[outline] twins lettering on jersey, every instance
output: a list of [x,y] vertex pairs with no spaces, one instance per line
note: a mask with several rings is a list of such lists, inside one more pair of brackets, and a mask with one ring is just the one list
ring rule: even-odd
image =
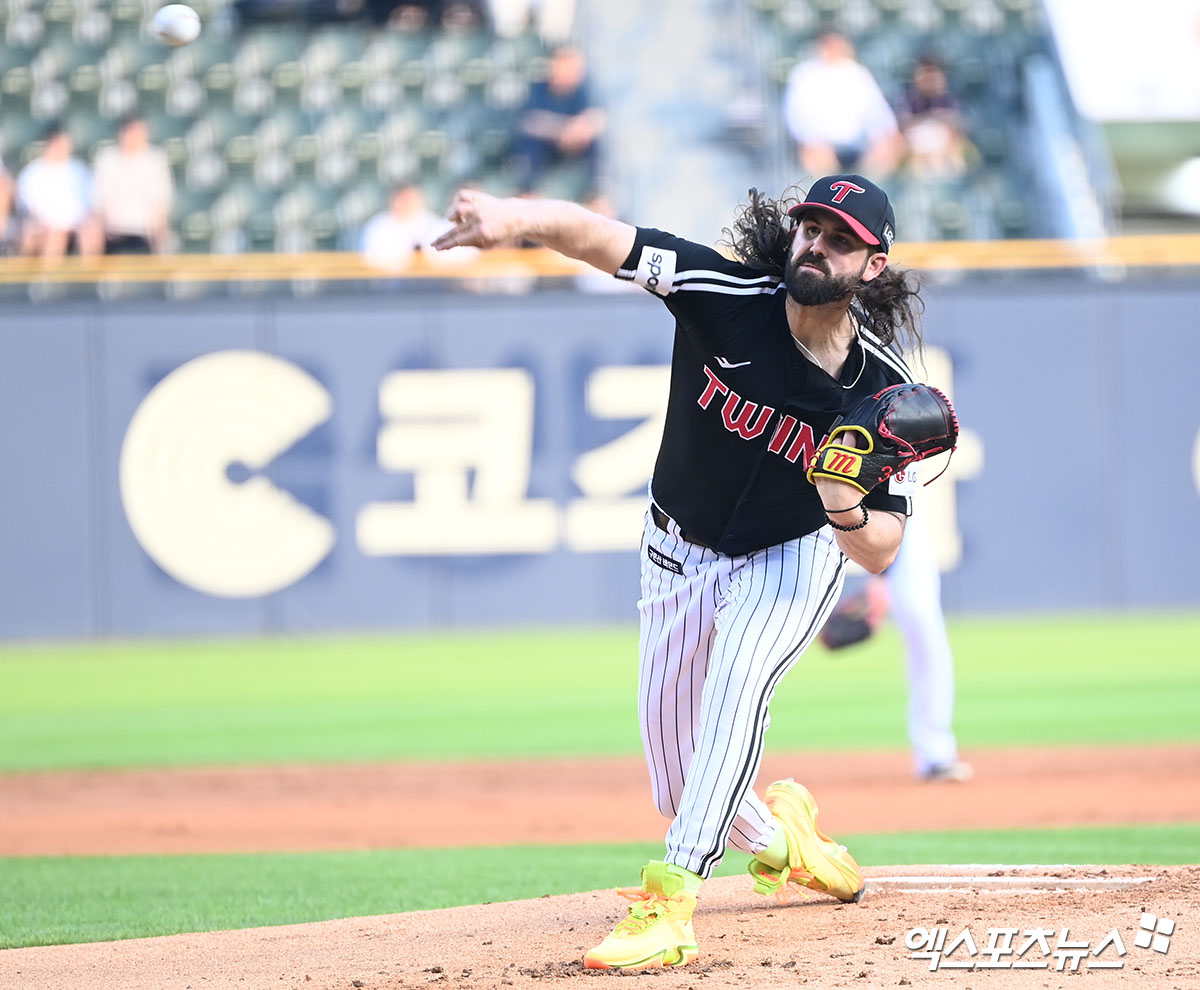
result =
[[[773,407],[748,401],[723,382],[705,365],[703,369],[708,381],[697,401],[701,408],[707,410],[718,395],[725,397],[720,409],[724,427],[746,440],[754,440],[763,433],[777,410]],[[781,454],[790,462],[806,465],[814,454],[818,445],[812,427],[788,414],[784,414],[777,424],[767,448],[770,453]]]

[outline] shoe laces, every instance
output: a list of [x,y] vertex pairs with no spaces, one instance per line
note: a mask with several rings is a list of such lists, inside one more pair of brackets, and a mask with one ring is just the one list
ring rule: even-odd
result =
[[801,889],[793,891],[789,890],[789,881],[804,887],[808,886],[808,881],[816,879],[809,873],[800,869],[789,869],[778,870],[758,860],[758,869],[754,875],[763,885],[772,888],[770,892],[780,904],[785,904],[789,901],[791,892],[797,894],[801,900],[808,900],[810,896]]
[[669,896],[660,892],[648,891],[641,887],[617,888],[619,895],[635,903],[630,907],[627,917],[617,925],[615,930],[628,934],[638,934],[650,927],[669,911],[671,905],[684,903],[681,895]]

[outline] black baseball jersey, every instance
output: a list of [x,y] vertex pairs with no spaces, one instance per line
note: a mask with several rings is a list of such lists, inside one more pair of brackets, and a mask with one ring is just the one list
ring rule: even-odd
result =
[[[669,400],[665,426],[651,485],[652,498],[694,540],[727,555],[742,555],[814,532],[828,522],[816,489],[805,477],[806,467],[836,418],[861,398],[890,385],[914,380],[904,362],[858,322],[858,339],[837,381],[802,355],[791,336],[785,310],[786,288],[782,279],[725,257],[713,249],[658,230],[639,228],[633,249],[615,277],[633,281],[660,296],[676,320]],[[909,513],[911,500],[881,485],[864,498],[869,507]]]

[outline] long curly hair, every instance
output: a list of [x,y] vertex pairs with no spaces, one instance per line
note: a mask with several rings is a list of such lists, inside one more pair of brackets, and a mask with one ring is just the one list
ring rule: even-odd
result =
[[[723,241],[742,262],[756,269],[784,277],[796,223],[787,211],[804,200],[806,194],[797,186],[790,186],[779,200],[772,199],[755,188],[749,190],[747,203],[741,206],[730,227],[722,230]],[[920,353],[923,345],[920,318],[924,311],[924,303],[920,295],[921,281],[916,272],[888,265],[878,277],[864,284],[855,292],[854,309],[867,328],[887,346],[895,344],[902,349]]]

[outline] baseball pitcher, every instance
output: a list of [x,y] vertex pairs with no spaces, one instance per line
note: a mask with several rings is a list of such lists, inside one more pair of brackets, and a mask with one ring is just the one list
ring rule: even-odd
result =
[[698,956],[692,920],[698,893],[728,846],[750,853],[755,891],[782,896],[790,883],[854,902],[864,889],[860,869],[846,849],[819,830],[813,795],[789,778],[755,794],[771,698],[779,682],[817,636],[842,590],[847,557],[874,574],[886,569],[897,552],[910,508],[909,493],[896,479],[908,463],[954,447],[958,425],[943,395],[913,381],[896,347],[920,345],[918,284],[912,275],[888,266],[896,220],[885,191],[858,174],[819,178],[806,193],[775,201],[753,190],[726,234],[733,257],[656,229],[631,226],[562,201],[495,198],[473,190],[459,192],[450,211],[453,227],[434,243],[439,250],[467,244],[482,249],[529,239],[649,290],[675,320],[670,392],[663,436],[649,490],[641,561],[639,713],[654,802],[669,822],[664,858],[642,868],[640,885],[619,892],[633,903],[613,932],[584,957],[588,968],[637,969],[684,965]]

